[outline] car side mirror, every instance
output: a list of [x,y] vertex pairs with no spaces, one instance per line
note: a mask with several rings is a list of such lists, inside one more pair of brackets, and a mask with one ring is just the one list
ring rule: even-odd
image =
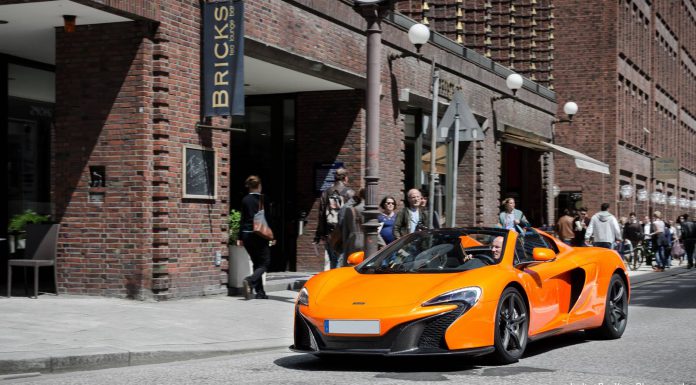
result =
[[347,263],[351,265],[356,265],[362,263],[364,260],[364,251],[358,251],[349,255],[347,259]]
[[544,262],[552,260],[556,258],[556,256],[555,252],[551,249],[547,248],[542,248],[538,247],[533,249],[533,259],[536,261]]

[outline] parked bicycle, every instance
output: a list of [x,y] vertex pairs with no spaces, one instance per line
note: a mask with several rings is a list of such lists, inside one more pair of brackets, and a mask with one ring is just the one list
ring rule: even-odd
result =
[[627,266],[632,270],[636,270],[642,263],[642,261],[637,259],[638,255],[630,240],[625,239],[622,243],[618,245],[617,250],[621,256]]
[[[650,245],[645,242],[640,242],[638,245],[632,248],[632,252],[627,256],[628,258],[626,261],[629,268],[634,271],[638,269],[642,264],[650,265],[654,257],[654,252],[650,246]],[[626,259],[626,256],[623,258]]]

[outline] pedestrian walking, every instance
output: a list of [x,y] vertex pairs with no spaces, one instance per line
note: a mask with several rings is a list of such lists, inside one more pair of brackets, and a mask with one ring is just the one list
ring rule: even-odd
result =
[[381,226],[379,234],[384,244],[383,246],[391,243],[394,239],[393,229],[396,218],[397,200],[392,196],[385,196],[380,203],[380,208],[382,209],[382,213],[378,217],[378,221]]
[[242,199],[241,208],[241,216],[239,234],[237,245],[245,248],[251,259],[253,266],[253,271],[252,275],[245,277],[242,283],[245,297],[247,300],[251,299],[253,294],[252,290],[256,292],[255,299],[268,299],[263,286],[263,274],[267,271],[271,261],[270,254],[270,245],[269,240],[254,232],[254,217],[260,210],[264,210],[261,179],[255,175],[251,175],[245,181],[245,186],[248,190],[248,194]]
[[628,240],[632,243],[630,244],[637,246],[644,238],[643,228],[639,221],[637,220],[637,216],[635,212],[631,212],[629,215],[628,220],[623,229],[623,239]]
[[408,207],[403,207],[397,214],[394,225],[393,234],[396,239],[415,231],[427,229],[430,222],[427,209],[426,211],[421,205],[422,195],[418,189],[413,188],[407,192],[408,203]]
[[[440,228],[441,226],[441,221],[440,216],[436,209],[434,209],[433,212],[433,220],[432,224],[430,223],[426,223],[426,226],[429,227],[432,225],[432,228]],[[428,203],[429,196],[427,192],[421,191],[421,204],[420,204],[426,212],[429,212],[429,208]]]
[[662,215],[660,211],[655,211],[653,214],[654,219],[652,225],[653,232],[651,234],[653,246],[655,253],[655,264],[653,267],[654,271],[662,272],[668,264],[668,257],[666,254],[667,239],[665,235],[665,224],[662,219]]
[[570,210],[566,208],[563,210],[563,214],[558,220],[556,226],[556,230],[558,238],[565,243],[570,246],[575,235],[573,229],[573,223],[574,219],[570,214]]
[[531,226],[521,210],[515,208],[516,203],[514,198],[508,196],[503,202],[503,210],[499,214],[499,225],[506,229],[513,229],[521,233],[521,227],[526,227]]
[[573,245],[577,247],[584,246],[586,245],[585,240],[585,236],[587,228],[590,222],[590,219],[587,215],[587,208],[581,207],[578,211],[578,215],[574,219],[574,226],[573,230],[574,232],[574,236]]
[[685,213],[683,216],[684,220],[681,224],[681,238],[683,242],[687,260],[687,268],[690,269],[694,267],[694,261],[696,258],[696,222],[690,220],[689,215]]
[[361,189],[357,195],[351,188],[347,192],[348,200],[341,210],[339,225],[342,236],[342,245],[338,262],[337,267],[343,267],[348,256],[354,252],[364,250],[365,246],[364,232],[362,227],[364,220],[363,216],[364,210],[364,189]]
[[590,239],[593,238],[592,246],[611,249],[615,242],[621,241],[622,237],[618,222],[616,218],[612,214],[608,212],[610,206],[609,203],[602,203],[601,207],[601,211],[592,216],[585,235],[585,241],[589,244]]
[[335,173],[335,180],[332,186],[322,192],[319,205],[317,227],[315,234],[314,243],[324,242],[326,254],[329,260],[329,269],[337,268],[340,254],[339,249],[341,248],[342,234],[338,228],[339,214],[341,209],[347,200],[346,194],[348,190],[347,184],[349,180],[348,173],[345,168],[338,168]]

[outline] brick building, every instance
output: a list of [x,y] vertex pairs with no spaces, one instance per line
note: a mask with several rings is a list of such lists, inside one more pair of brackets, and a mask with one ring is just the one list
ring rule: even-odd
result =
[[[556,93],[574,98],[581,110],[572,125],[557,125],[557,143],[575,148],[609,164],[612,171],[610,176],[590,175],[580,177],[571,165],[563,159],[556,164],[559,175],[556,182],[564,193],[561,199],[582,192],[583,203],[593,211],[604,201],[611,202],[615,213],[625,216],[633,210],[641,217],[660,209],[670,221],[685,212],[696,214],[696,53],[696,4],[692,0],[674,1],[623,0],[609,3],[597,1],[576,2],[556,0],[556,35],[554,72]],[[623,186],[630,186],[633,193],[622,196],[619,189]]]
[[[0,72],[7,74],[0,83],[1,131],[8,150],[1,160],[11,171],[0,198],[8,203],[0,216],[2,230],[11,216],[27,208],[50,214],[61,224],[57,263],[59,293],[162,299],[223,293],[227,279],[227,222],[229,209],[237,207],[244,193],[242,182],[251,173],[262,177],[267,210],[279,243],[273,249],[273,270],[317,271],[324,263],[312,246],[320,189],[339,162],[350,171],[351,186],[362,185],[365,165],[365,118],[366,22],[348,0],[269,0],[245,2],[245,117],[238,120],[214,118],[210,126],[245,128],[244,133],[195,128],[201,119],[201,10],[199,1],[92,0],[39,2],[22,0],[0,0]],[[401,1],[381,25],[383,42],[381,76],[379,197],[388,194],[403,198],[406,188],[428,186],[426,163],[431,151],[424,121],[432,110],[431,77],[433,57],[440,71],[439,114],[443,114],[456,91],[462,91],[466,103],[482,127],[483,141],[459,142],[459,159],[455,162],[448,155],[438,161],[439,182],[434,199],[442,216],[451,215],[448,164],[456,163],[458,173],[456,222],[460,225],[494,225],[501,198],[512,195],[537,226],[554,219],[554,151],[569,155],[567,149],[549,147],[557,105],[550,71],[525,72],[533,63],[530,48],[523,52],[480,45],[481,54],[458,43],[465,35],[435,32],[418,56],[406,37],[408,28],[423,16],[414,14],[414,1]],[[186,195],[187,150],[211,152],[216,182],[208,197]],[[528,77],[515,98],[499,98],[511,94],[504,81],[512,72],[510,66]],[[75,32],[66,32],[62,15],[77,15]],[[440,141],[435,154],[451,154],[455,143]],[[496,44],[504,44],[504,29],[494,22]],[[304,212],[310,221],[300,236],[298,220]],[[390,54],[402,54],[402,58],[387,60]]]
[[682,212],[696,213],[696,166],[693,150],[696,146],[694,101],[696,97],[696,37],[696,4],[692,0],[664,1],[629,0],[608,3],[604,1],[526,0],[411,0],[398,3],[403,13],[429,25],[437,31],[545,86],[556,91],[560,107],[568,99],[576,102],[581,108],[573,123],[561,122],[555,125],[554,143],[578,150],[608,164],[611,173],[606,175],[578,170],[571,159],[556,156],[554,163],[559,191],[558,208],[587,206],[592,212],[603,202],[613,203],[612,211],[623,216],[635,210],[641,217],[659,209],[672,221]]

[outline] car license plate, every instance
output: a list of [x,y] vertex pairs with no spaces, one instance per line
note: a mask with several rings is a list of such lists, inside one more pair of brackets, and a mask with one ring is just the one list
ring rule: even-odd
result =
[[324,330],[326,334],[362,334],[379,335],[380,331],[380,320],[324,320]]

